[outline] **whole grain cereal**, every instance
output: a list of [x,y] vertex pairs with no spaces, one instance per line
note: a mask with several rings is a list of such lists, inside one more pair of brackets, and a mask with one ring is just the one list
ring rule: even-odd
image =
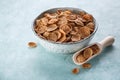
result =
[[58,9],[55,13],[45,13],[43,17],[42,18],[38,18],[36,21],[34,29],[35,31],[40,37],[45,39],[48,40],[56,42],[74,42],[79,41],[89,36],[93,33],[95,27],[94,20],[93,16],[92,15],[87,13],[83,11],[80,11],[79,14],[77,14],[69,10],[62,10]]

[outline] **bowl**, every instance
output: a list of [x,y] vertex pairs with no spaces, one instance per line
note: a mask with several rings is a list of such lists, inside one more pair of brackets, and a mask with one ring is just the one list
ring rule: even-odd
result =
[[58,53],[63,54],[73,53],[81,49],[87,45],[88,45],[91,40],[96,32],[98,27],[97,27],[95,18],[93,17],[94,22],[95,26],[94,32],[89,36],[79,41],[73,42],[69,42],[63,43],[51,41],[44,39],[38,36],[36,32],[34,30],[35,25],[35,21],[40,18],[43,17],[44,12],[45,13],[52,13],[57,12],[55,11],[59,9],[64,10],[70,10],[74,12],[75,13],[80,13],[78,12],[82,11],[86,12],[83,10],[78,8],[66,7],[58,7],[60,8],[55,8],[49,9],[41,13],[34,21],[32,27],[33,31],[38,39],[39,39],[39,43],[47,50],[50,52],[54,53]]

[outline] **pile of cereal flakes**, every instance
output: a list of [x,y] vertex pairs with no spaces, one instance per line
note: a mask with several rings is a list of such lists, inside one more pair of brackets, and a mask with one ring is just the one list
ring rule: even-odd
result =
[[45,13],[43,17],[36,20],[35,26],[34,29],[35,31],[38,35],[39,36],[47,40],[53,41],[56,42],[72,42],[79,41],[87,37],[92,33],[93,33],[95,25],[94,23],[94,19],[93,16],[87,13],[82,11],[78,14],[71,12],[73,11],[67,10],[58,10],[54,13]]

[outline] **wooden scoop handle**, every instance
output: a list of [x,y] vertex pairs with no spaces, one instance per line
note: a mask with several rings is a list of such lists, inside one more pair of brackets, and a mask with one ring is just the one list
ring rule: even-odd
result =
[[99,42],[102,46],[103,48],[108,46],[112,45],[115,40],[113,36],[109,36],[107,37],[101,41]]

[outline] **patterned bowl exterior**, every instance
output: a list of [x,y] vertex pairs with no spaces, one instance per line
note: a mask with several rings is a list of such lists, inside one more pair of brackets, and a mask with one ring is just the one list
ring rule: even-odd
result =
[[35,34],[39,39],[40,44],[47,50],[54,53],[59,53],[64,54],[73,53],[79,50],[80,49],[81,49],[85,46],[89,44],[90,40],[92,39],[94,35],[97,30],[96,22],[94,18],[95,25],[95,29],[93,33],[91,35],[84,39],[76,42],[64,43],[55,42],[47,40],[44,39],[38,36],[34,30],[35,21],[39,18],[40,18],[44,15],[43,14],[47,12],[48,13],[52,13],[59,9],[66,10],[71,10],[76,13],[80,12],[78,11],[83,11],[83,10],[76,8],[67,7],[64,7],[60,8],[53,8],[45,11],[38,16],[34,21],[32,28]]

